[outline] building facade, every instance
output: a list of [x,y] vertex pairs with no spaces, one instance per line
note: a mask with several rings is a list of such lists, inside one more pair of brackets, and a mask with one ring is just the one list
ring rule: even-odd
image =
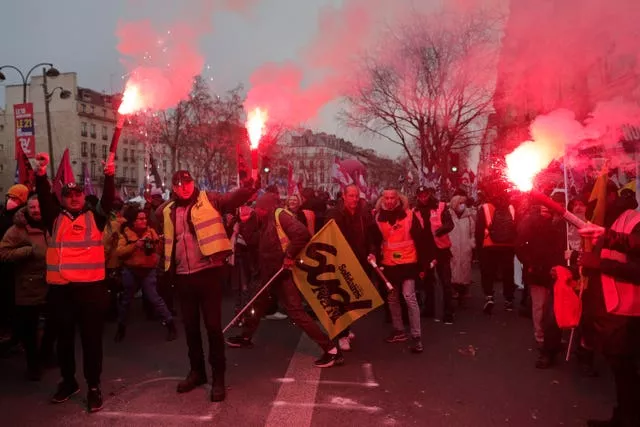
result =
[[[71,164],[76,181],[80,182],[84,180],[84,170],[88,171],[95,189],[100,192],[103,180],[102,163],[108,156],[109,147],[116,123],[116,111],[120,98],[119,94],[109,95],[78,86],[76,73],[62,73],[57,77],[48,77],[47,82],[50,89],[59,87],[71,91],[72,96],[67,99],[61,99],[57,90],[51,99],[50,106],[51,129],[53,144],[53,160],[56,170],[65,149],[69,149]],[[127,132],[126,125],[116,152],[116,184],[118,189],[130,195],[137,195],[145,182],[147,171],[145,164],[150,149],[158,165],[161,177],[170,176],[172,172],[168,147],[154,145],[146,147],[140,136]],[[22,85],[10,85],[5,87],[5,108],[0,113],[0,193],[4,193],[14,183],[16,167],[13,105],[22,103]],[[45,116],[44,93],[42,88],[43,76],[33,76],[27,88],[27,101],[33,103],[36,147],[37,152],[49,152]]]

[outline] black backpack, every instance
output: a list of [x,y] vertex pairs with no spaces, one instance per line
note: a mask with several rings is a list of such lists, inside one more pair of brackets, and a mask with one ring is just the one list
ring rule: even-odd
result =
[[488,226],[489,236],[494,243],[501,244],[514,244],[517,234],[516,225],[512,213],[511,208],[506,206],[502,206],[500,207],[496,207],[492,218],[487,218],[489,223]]

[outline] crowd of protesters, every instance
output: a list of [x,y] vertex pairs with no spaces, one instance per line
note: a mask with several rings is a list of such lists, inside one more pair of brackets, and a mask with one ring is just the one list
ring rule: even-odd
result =
[[[326,193],[307,188],[283,199],[274,186],[262,191],[259,182],[244,179],[242,187],[226,195],[199,190],[188,170],[174,173],[170,200],[164,200],[161,193],[147,193],[144,206],[124,202],[115,197],[114,162],[106,163],[103,197],[89,202],[81,186],[70,182],[54,195],[45,173],[49,158],[40,154],[34,190],[18,183],[8,190],[0,217],[1,320],[3,352],[20,347],[25,353],[28,379],[38,381],[46,368],[58,364],[63,379],[51,401],[61,403],[79,391],[75,365],[75,330],[79,328],[89,412],[101,409],[102,336],[105,319],[117,321],[115,342],[126,339],[130,306],[140,290],[147,315],[160,321],[169,342],[177,339],[176,314],[182,319],[190,368],[185,379],[178,384],[177,393],[186,393],[209,381],[200,324],[205,326],[212,380],[211,401],[225,400],[225,348],[252,348],[252,339],[263,318],[290,319],[324,351],[315,366],[328,367],[345,363],[344,352],[353,350],[353,332],[348,328],[332,341],[319,326],[294,283],[290,271],[300,251],[330,219],[336,223],[364,270],[376,282],[371,265],[379,265],[393,286],[390,290],[378,282],[390,327],[386,343],[408,343],[412,353],[423,352],[422,318],[432,318],[446,325],[454,324],[456,305],[465,305],[473,282],[472,265],[478,263],[483,300],[482,311],[489,317],[496,309],[495,283],[501,281],[504,311],[516,309],[516,270],[521,264],[523,285],[518,312],[532,319],[532,338],[540,351],[534,365],[541,370],[552,367],[563,348],[563,333],[558,324],[554,288],[558,279],[555,267],[566,266],[574,283],[589,283],[580,291],[584,312],[577,329],[575,353],[585,376],[597,375],[593,360],[597,354],[604,355],[613,370],[618,402],[611,421],[589,425],[640,426],[640,381],[637,368],[640,333],[640,266],[640,222],[634,195],[609,182],[603,199],[604,224],[579,230],[568,227],[558,214],[497,182],[485,188],[477,201],[460,189],[447,198],[438,197],[438,189],[421,186],[408,195],[389,187],[377,201],[366,201],[356,185],[346,186],[334,201]],[[221,305],[224,289],[233,289],[237,312],[277,272],[277,279],[236,324],[241,334],[225,338],[222,331]],[[594,205],[576,196],[568,202],[569,210],[582,219],[593,218]],[[610,301],[614,296],[620,300],[617,306]],[[557,201],[564,203],[564,192]]]

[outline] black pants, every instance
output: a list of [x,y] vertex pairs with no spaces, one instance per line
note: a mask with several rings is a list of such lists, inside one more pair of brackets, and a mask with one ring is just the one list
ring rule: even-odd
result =
[[72,383],[76,381],[75,376],[76,369],[75,358],[75,341],[76,325],[79,329],[82,348],[84,375],[89,387],[99,386],[102,369],[103,348],[102,343],[104,323],[109,301],[109,296],[107,288],[103,281],[87,283],[71,283],[64,285],[50,285],[49,297],[55,329],[58,335],[58,360],[63,380]]
[[16,320],[16,331],[18,340],[22,344],[25,352],[28,370],[37,370],[40,366],[40,358],[38,348],[38,328],[40,315],[44,310],[44,305],[34,305],[30,306],[16,306],[15,310]]
[[206,328],[209,345],[209,361],[214,375],[223,376],[226,370],[225,347],[221,321],[221,304],[223,292],[223,281],[226,276],[227,266],[206,269],[189,275],[178,275],[174,277],[178,293],[182,319],[184,325],[191,370],[206,373],[205,360],[200,326],[201,322],[200,318],[201,314]]
[[449,316],[454,314],[453,297],[453,290],[451,282],[452,273],[451,268],[450,258],[446,256],[438,257],[435,268],[426,272],[423,282],[425,297],[423,309],[423,315],[430,317],[434,316],[436,299],[435,296],[435,288],[436,280],[441,285],[443,297],[443,316]]
[[562,349],[562,331],[558,326],[555,316],[554,305],[554,293],[553,288],[549,291],[549,296],[546,301],[544,307],[542,325],[543,323],[544,337],[542,348],[542,352],[552,358],[556,356]]
[[500,274],[503,285],[503,295],[506,301],[513,301],[515,292],[514,271],[514,257],[515,255],[513,247],[491,247],[482,249],[480,255],[481,280],[483,291],[486,296],[494,296],[494,285]]
[[[275,282],[271,285],[271,289],[277,297],[278,301],[285,309],[291,321],[295,323],[301,329],[316,343],[325,351],[331,350],[335,345],[333,343],[314,320],[307,314],[303,307],[302,300],[302,296],[293,281],[292,276],[290,271],[284,271]],[[254,303],[254,315],[246,319],[244,325],[242,335],[247,338],[251,338],[257,329],[261,319],[269,308],[271,304],[271,300],[266,290]]]

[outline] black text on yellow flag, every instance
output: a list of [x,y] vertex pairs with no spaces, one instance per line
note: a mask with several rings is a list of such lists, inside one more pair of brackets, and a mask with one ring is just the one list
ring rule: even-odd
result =
[[293,270],[293,275],[295,283],[332,339],[356,320],[383,304],[382,299],[371,281],[363,269],[335,222],[331,220],[314,236],[298,257],[300,261],[296,265]]

